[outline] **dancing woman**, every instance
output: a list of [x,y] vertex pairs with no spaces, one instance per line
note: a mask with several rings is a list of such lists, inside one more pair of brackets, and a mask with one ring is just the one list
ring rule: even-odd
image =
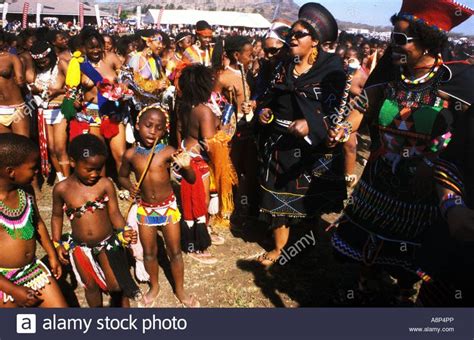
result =
[[258,261],[267,266],[278,262],[281,252],[287,243],[289,236],[289,228],[304,220],[311,220],[319,217],[321,212],[337,211],[342,209],[342,202],[346,195],[343,171],[343,160],[341,144],[332,149],[326,146],[329,122],[329,116],[334,113],[339,103],[345,83],[345,75],[341,61],[336,55],[327,53],[321,50],[320,46],[322,42],[337,40],[337,24],[332,15],[321,4],[309,3],[300,8],[299,19],[292,25],[288,38],[292,60],[269,93],[270,100],[259,116],[260,123],[264,126],[263,137],[262,167],[260,175],[262,193],[260,206],[263,218],[270,224],[275,241],[274,249],[260,256]]
[[433,165],[442,151],[450,142],[453,131],[453,125],[463,106],[456,103],[466,97],[466,88],[472,88],[472,80],[467,73],[460,72],[457,66],[444,63],[441,53],[447,40],[447,32],[468,18],[474,12],[454,2],[441,0],[428,3],[420,0],[405,0],[399,13],[391,18],[393,24],[391,62],[388,55],[380,61],[367,83],[364,95],[354,102],[355,109],[350,113],[349,121],[356,132],[364,118],[370,125],[372,148],[370,158],[332,237],[333,247],[342,255],[363,264],[359,286],[364,296],[372,298],[374,292],[369,290],[369,280],[377,278],[377,269],[383,269],[398,280],[400,291],[397,303],[410,304],[414,295],[413,284],[421,278],[428,280],[423,269],[416,264],[415,257],[419,251],[425,233],[431,232],[433,225],[440,217],[433,177]]

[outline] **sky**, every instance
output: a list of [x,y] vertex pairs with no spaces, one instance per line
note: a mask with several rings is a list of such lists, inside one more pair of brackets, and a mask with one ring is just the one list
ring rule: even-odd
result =
[[[388,26],[390,25],[390,17],[394,14],[398,12],[401,7],[402,0],[316,0],[312,1],[296,0],[294,1],[300,6],[308,2],[318,2],[328,9],[334,16],[338,20],[364,24]],[[474,16],[469,19],[454,29],[453,32],[474,35]],[[474,0],[459,0],[457,1],[474,9]]]

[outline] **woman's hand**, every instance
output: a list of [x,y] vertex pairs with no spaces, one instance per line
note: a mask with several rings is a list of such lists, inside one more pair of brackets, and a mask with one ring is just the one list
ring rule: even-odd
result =
[[304,119],[297,119],[290,124],[288,128],[289,132],[299,137],[306,137],[309,133],[309,127],[307,121]]
[[245,101],[247,102],[243,102],[241,108],[242,108],[242,112],[246,115],[250,113],[252,110],[252,103],[249,101]]
[[33,307],[35,306],[41,301],[38,296],[38,292],[30,288],[29,288],[22,286],[15,286],[15,289],[11,292],[11,296],[12,296],[16,304],[21,307]]
[[60,89],[57,89],[49,88],[46,93],[50,99],[54,98],[64,93],[64,90]]
[[42,89],[38,88],[35,84],[31,84],[30,87],[30,92],[35,95],[40,95],[42,93]]
[[339,142],[344,136],[344,129],[330,128],[328,131],[328,136],[326,141],[326,145],[331,148],[336,146]]
[[449,227],[450,234],[457,240],[463,242],[470,241],[470,242],[474,241],[474,210],[467,208],[469,207],[459,205],[452,208],[448,211],[447,216],[447,220]]
[[269,109],[267,108],[265,108],[261,110],[259,114],[259,122],[262,124],[269,124],[272,117],[273,116],[273,112]]

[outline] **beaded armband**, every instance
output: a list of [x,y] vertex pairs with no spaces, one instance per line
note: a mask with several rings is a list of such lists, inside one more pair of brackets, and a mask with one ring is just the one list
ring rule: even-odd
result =
[[61,245],[68,253],[71,248],[72,238],[70,235],[71,234],[66,234],[68,237],[69,238],[65,241],[61,240],[57,241],[53,240],[53,244],[55,249],[59,248]]
[[450,209],[455,208],[453,207],[459,206],[466,207],[466,205],[463,199],[460,195],[449,193],[442,197],[440,204],[440,208],[442,215],[444,219],[447,219],[447,215]]

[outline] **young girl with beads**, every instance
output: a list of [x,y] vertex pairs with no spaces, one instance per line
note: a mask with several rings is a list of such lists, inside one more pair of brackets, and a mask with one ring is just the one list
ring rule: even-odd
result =
[[[102,292],[108,292],[111,297],[111,306],[129,307],[129,298],[137,299],[140,295],[140,290],[132,278],[127,263],[127,258],[124,246],[137,241],[136,232],[125,226],[125,221],[119,210],[115,189],[111,180],[100,175],[107,157],[106,145],[97,137],[91,134],[85,134],[74,138],[69,147],[70,160],[74,173],[69,177],[55,186],[53,192],[52,230],[53,239],[60,261],[65,264],[71,264],[77,279],[85,289],[86,299],[90,307],[102,307]],[[63,220],[64,212],[71,222],[72,233],[62,236]]]
[[[175,284],[175,294],[184,307],[199,307],[199,302],[193,297],[186,294],[183,286],[184,276],[184,266],[180,244],[180,227],[179,223],[181,216],[171,184],[169,167],[172,161],[174,162],[173,168],[190,183],[195,183],[195,173],[190,165],[191,161],[189,154],[185,152],[177,152],[175,148],[161,142],[155,143],[162,140],[167,130],[167,112],[159,106],[150,106],[141,111],[138,116],[136,125],[141,143],[129,149],[124,154],[119,175],[120,184],[126,189],[130,191],[133,197],[141,196],[137,199],[136,210],[136,215],[141,243],[143,247],[143,258],[145,268],[150,277],[150,290],[144,295],[143,302],[144,307],[151,307],[155,305],[159,290],[158,277],[157,240],[156,227],[162,227],[167,253],[170,260],[172,274]],[[131,182],[129,176],[132,171],[138,179],[146,171],[142,184],[141,190]],[[147,161],[151,153],[153,153],[151,162],[147,168]]]
[[[0,307],[68,307],[56,281],[62,275],[62,269],[44,223],[39,213],[34,197],[25,191],[22,187],[27,186],[32,182],[39,157],[38,149],[33,142],[26,137],[11,133],[0,134],[0,247],[1,251],[0,262]],[[50,271],[43,262],[36,258],[36,241],[39,241],[46,252],[53,277]]]

